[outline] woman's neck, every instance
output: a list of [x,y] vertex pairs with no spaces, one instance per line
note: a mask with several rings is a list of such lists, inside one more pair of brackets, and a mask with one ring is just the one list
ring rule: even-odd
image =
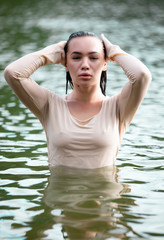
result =
[[67,96],[67,100],[70,101],[74,101],[84,103],[89,103],[93,102],[102,101],[105,97],[102,93],[100,88],[95,91],[90,90],[86,91],[86,88],[85,90],[79,89],[73,89],[72,93]]

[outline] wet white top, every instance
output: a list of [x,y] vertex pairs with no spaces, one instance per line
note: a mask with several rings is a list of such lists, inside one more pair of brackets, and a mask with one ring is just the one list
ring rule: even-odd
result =
[[128,54],[115,56],[115,60],[122,68],[129,79],[119,95],[117,95],[110,98],[106,97],[102,104],[100,112],[92,118],[85,124],[80,124],[70,113],[66,99],[40,86],[30,78],[30,75],[40,67],[46,64],[46,60],[42,51],[38,51],[27,55],[10,64],[5,70],[5,77],[8,83],[20,99],[39,119],[45,130],[47,139],[49,162],[53,165],[61,165],[79,168],[88,168],[90,169],[103,167],[113,165],[115,161],[121,142],[123,135],[131,121],[142,100],[146,93],[149,84],[151,80],[151,74],[144,64],[134,57]]

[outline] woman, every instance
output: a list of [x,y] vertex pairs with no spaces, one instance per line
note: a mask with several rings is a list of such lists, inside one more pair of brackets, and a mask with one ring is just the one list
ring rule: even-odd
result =
[[[46,132],[48,149],[49,163],[53,165],[61,165],[79,168],[87,168],[91,169],[114,165],[117,154],[124,134],[142,100],[146,93],[149,84],[151,80],[151,75],[146,66],[137,59],[119,48],[118,46],[111,44],[102,34],[100,39],[92,33],[78,32],[71,35],[67,42],[61,42],[47,47],[39,51],[32,53],[21,58],[9,65],[5,70],[5,79],[23,103],[38,117]],[[40,67],[49,63],[60,64],[64,65],[67,73],[67,79],[73,88],[72,92],[63,98],[40,86],[37,83],[30,79],[30,75]],[[125,85],[120,94],[110,97],[105,97],[105,74],[108,61],[116,61],[124,71],[130,81]]]

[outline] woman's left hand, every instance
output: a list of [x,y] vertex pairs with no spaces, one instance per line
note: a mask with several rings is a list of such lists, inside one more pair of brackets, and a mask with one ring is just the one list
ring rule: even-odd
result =
[[101,34],[101,38],[105,46],[106,52],[106,59],[107,63],[109,61],[114,61],[114,57],[117,55],[123,55],[127,53],[125,52],[121,49],[120,48],[118,45],[114,45],[103,35],[105,34]]

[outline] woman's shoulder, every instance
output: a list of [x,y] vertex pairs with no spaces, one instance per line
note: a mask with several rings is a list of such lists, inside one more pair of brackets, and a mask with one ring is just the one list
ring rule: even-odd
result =
[[112,96],[111,97],[107,96],[104,101],[103,106],[104,112],[108,115],[109,113],[113,115],[113,116],[117,116],[118,110],[118,100],[119,94]]
[[119,96],[119,94],[113,96],[109,97],[111,96],[106,96],[104,100],[105,104],[108,104],[106,105],[111,104],[109,105],[113,104],[116,104]]
[[53,105],[60,104],[65,104],[65,96],[62,96],[57,93],[53,93],[55,92],[49,90],[49,94],[48,92],[49,96],[49,104],[55,104]]

